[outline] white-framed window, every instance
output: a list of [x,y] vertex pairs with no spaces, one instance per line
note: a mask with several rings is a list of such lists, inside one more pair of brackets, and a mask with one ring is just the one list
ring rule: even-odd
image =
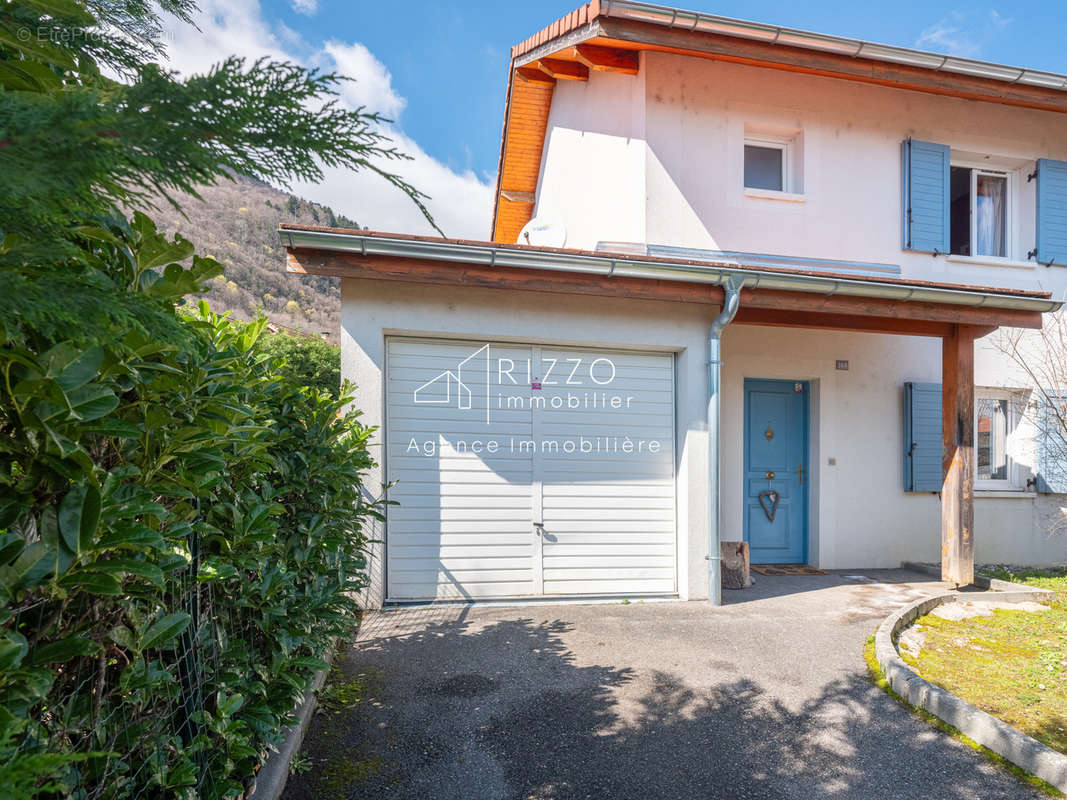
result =
[[950,177],[950,254],[988,259],[1010,260],[1013,256],[1012,250],[1014,209],[1013,176],[1011,172],[952,163]]
[[979,388],[975,394],[975,450],[975,488],[989,490],[1021,490],[1021,471],[1012,456],[1015,435],[1018,426],[1022,402],[1018,394],[1009,390]]
[[746,135],[744,142],[744,188],[787,193],[795,191],[792,185],[794,139],[768,135]]

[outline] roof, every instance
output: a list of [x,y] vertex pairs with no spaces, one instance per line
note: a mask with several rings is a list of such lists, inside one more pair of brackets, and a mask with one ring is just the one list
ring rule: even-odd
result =
[[819,33],[629,0],[593,0],[547,26],[511,49],[512,58],[517,59],[536,48],[583,26],[598,17],[625,18],[689,31],[713,33],[894,63],[906,64],[936,71],[944,71],[989,78],[1013,84],[1022,83],[1067,92],[1067,75],[876,43],[868,41]]
[[588,80],[589,70],[637,73],[637,52],[646,51],[664,52],[822,76],[966,99],[1067,113],[1067,75],[869,42],[627,0],[592,0],[513,47],[494,208],[490,237],[499,242],[515,242],[523,225],[531,219],[553,88],[559,80]]
[[729,278],[745,279],[748,286],[820,293],[892,297],[897,299],[1043,311],[1057,310],[1061,304],[1049,292],[932,282],[880,275],[870,276],[747,264],[732,260],[706,260],[525,245],[282,223],[278,231],[287,248],[329,250],[375,256],[424,259],[505,268],[516,267],[592,273],[611,276],[724,284]]

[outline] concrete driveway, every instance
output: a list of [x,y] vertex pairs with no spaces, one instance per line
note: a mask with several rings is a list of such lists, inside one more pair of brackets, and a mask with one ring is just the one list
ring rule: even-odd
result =
[[400,610],[368,615],[342,666],[358,699],[347,712],[317,715],[302,750],[315,766],[288,781],[286,800],[389,797],[477,800],[524,798],[750,798],[754,800],[832,798],[1026,798],[1043,796],[919,720],[868,682],[862,652],[866,638],[893,608],[945,587],[915,572],[873,570],[854,575],[763,577],[753,589],[726,593],[727,606],[716,609],[701,603],[648,603]]

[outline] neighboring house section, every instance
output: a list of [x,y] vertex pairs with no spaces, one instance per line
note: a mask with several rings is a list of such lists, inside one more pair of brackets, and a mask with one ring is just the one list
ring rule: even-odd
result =
[[283,225],[290,271],[342,277],[342,362],[369,422],[381,426],[381,483],[394,501],[375,563],[375,602],[529,597],[668,596],[718,599],[718,541],[748,540],[755,561],[863,569],[940,558],[947,578],[967,584],[975,561],[1046,563],[1067,561],[1067,537],[1047,533],[1060,512],[1060,463],[1040,441],[1042,389],[994,345],[1003,330],[1038,330],[1044,313],[1058,311],[1067,282],[1067,77],[627,2],[586,5],[514,48],[491,242],[469,242]]

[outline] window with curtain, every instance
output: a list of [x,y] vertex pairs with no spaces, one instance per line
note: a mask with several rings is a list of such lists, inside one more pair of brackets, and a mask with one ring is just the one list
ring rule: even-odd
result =
[[959,255],[995,258],[1010,258],[1009,235],[1009,181],[1006,173],[952,165],[950,179],[950,252]]
[[975,254],[981,256],[1006,257],[1006,222],[1007,180],[1006,176],[979,172],[975,172]]

